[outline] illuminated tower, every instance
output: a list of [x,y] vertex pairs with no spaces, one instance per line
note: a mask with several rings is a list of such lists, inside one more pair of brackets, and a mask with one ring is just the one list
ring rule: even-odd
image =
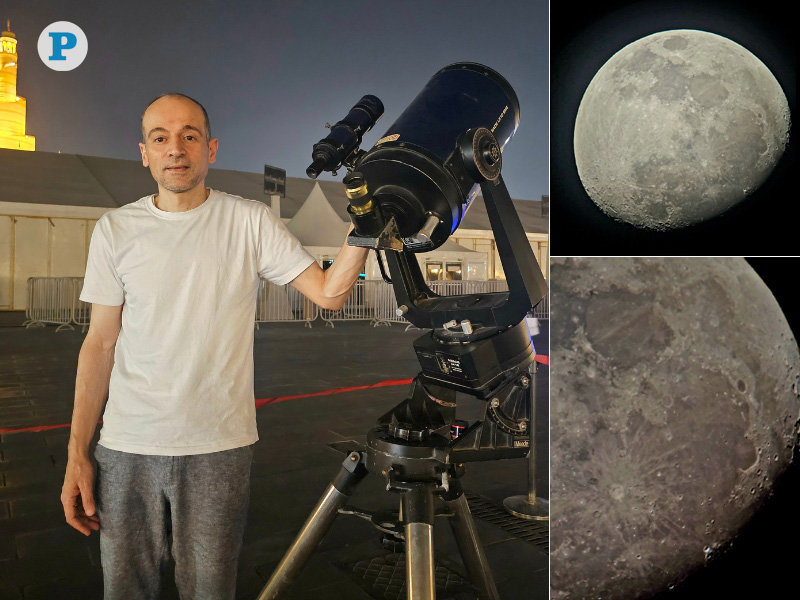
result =
[[10,21],[7,21],[7,31],[3,31],[0,37],[0,148],[4,148],[35,151],[35,136],[25,135],[26,107],[26,99],[17,95],[17,42],[15,34],[10,31]]

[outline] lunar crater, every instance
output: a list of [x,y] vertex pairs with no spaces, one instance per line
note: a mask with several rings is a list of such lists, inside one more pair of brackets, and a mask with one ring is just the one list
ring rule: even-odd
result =
[[685,49],[689,44],[688,40],[684,37],[678,35],[674,35],[666,38],[663,43],[664,48],[675,51]]

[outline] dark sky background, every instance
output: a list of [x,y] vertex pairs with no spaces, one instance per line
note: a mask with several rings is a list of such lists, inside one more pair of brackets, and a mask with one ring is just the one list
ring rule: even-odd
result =
[[[509,81],[520,99],[520,126],[504,153],[503,175],[512,197],[535,200],[548,193],[548,4],[546,0],[510,0],[492,3],[473,0],[259,1],[110,2],[106,1],[20,0],[0,4],[2,24],[8,18],[20,44],[18,94],[28,99],[27,133],[35,135],[37,150],[138,160],[139,120],[143,108],[158,94],[176,90],[200,100],[209,112],[213,135],[221,141],[216,167],[261,173],[265,163],[285,169],[289,176],[304,177],[313,144],[328,135],[323,125],[341,120],[361,96],[372,93],[382,99],[387,112],[364,140],[361,148],[370,149],[439,68],[457,61],[479,62],[496,70]],[[38,36],[48,24],[63,20],[77,24],[87,36],[89,51],[84,63],[71,72],[55,72],[40,62],[36,47]]]
[[792,116],[796,119],[796,23],[787,17],[786,11],[775,0],[663,0],[655,1],[609,0],[588,5],[578,12],[554,3],[551,18],[551,159],[551,215],[552,255],[738,255],[750,253],[760,255],[798,255],[796,230],[800,215],[800,204],[796,202],[795,163],[797,144],[792,131],[784,156],[766,183],[746,200],[723,215],[699,225],[667,232],[653,232],[636,228],[608,217],[588,197],[578,177],[573,148],[574,123],[582,96],[592,78],[608,59],[625,46],[652,33],[673,29],[698,29],[726,37],[748,49],[770,69],[784,90]]

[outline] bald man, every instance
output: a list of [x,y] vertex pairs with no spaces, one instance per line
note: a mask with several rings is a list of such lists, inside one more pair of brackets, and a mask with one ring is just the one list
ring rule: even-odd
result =
[[[234,599],[237,567],[247,512],[253,445],[257,440],[253,384],[253,321],[260,277],[281,285],[288,283],[323,308],[341,309],[363,267],[367,250],[343,245],[335,263],[325,272],[265,204],[206,188],[208,166],[216,160],[219,140],[212,138],[207,112],[198,102],[182,94],[166,94],[155,99],[142,114],[141,158],[158,184],[158,193],[106,213],[97,223],[92,236],[81,300],[92,303],[91,323],[79,356],[67,468],[61,498],[67,522],[86,536],[99,529],[106,600],[159,597],[161,565],[171,552],[175,562],[175,581],[183,599]],[[104,404],[103,423],[95,453],[97,474],[89,457],[90,443]]]

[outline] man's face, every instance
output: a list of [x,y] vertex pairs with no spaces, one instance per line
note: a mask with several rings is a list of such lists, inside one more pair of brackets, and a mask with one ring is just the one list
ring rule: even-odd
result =
[[217,138],[207,141],[203,111],[192,101],[179,97],[162,97],[147,108],[142,121],[145,138],[145,143],[139,143],[143,165],[149,167],[152,175],[162,189],[175,193],[187,192],[204,183],[209,165],[215,161],[218,142]]

